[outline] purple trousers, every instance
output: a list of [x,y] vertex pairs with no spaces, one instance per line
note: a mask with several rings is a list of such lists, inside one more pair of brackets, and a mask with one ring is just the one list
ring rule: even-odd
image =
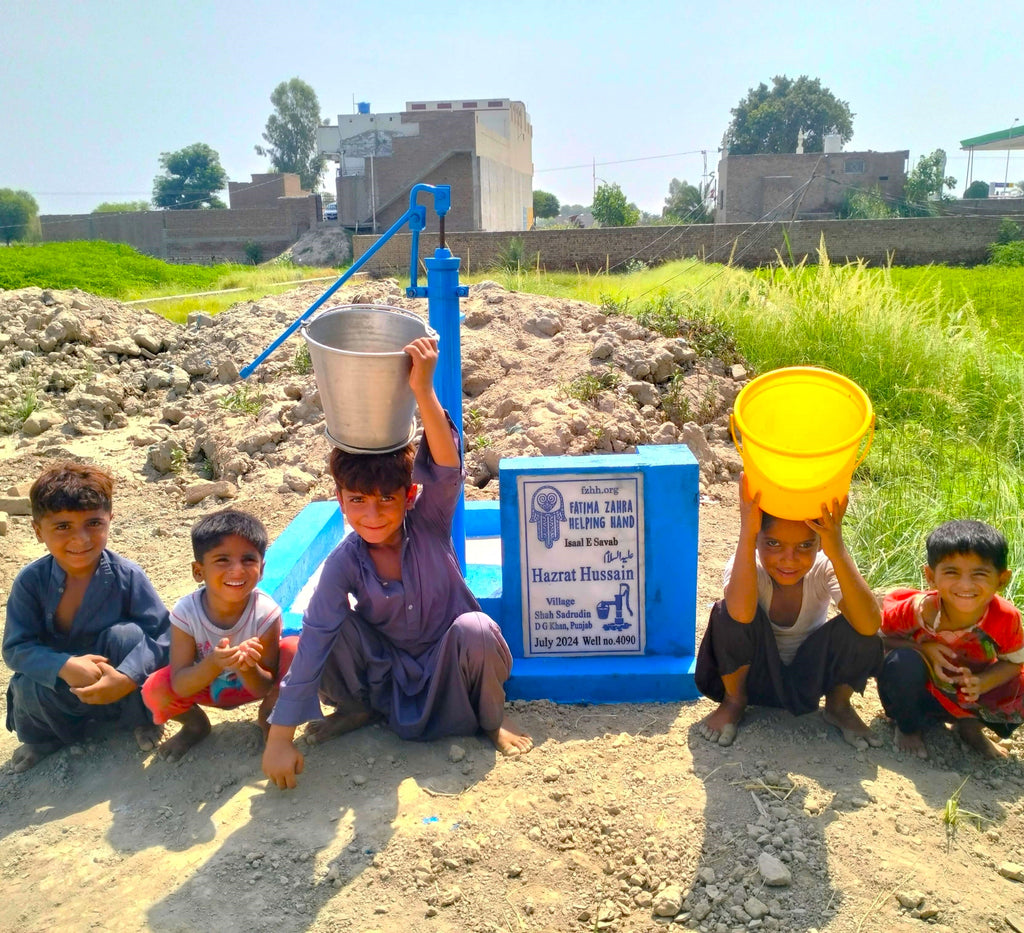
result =
[[504,683],[511,673],[512,657],[496,623],[486,614],[477,611],[460,614],[438,642],[416,657],[395,647],[355,612],[348,613],[339,631],[320,680],[320,698],[340,708],[358,703],[382,714],[393,731],[402,738],[428,740],[448,735],[469,735],[498,728],[504,717]]

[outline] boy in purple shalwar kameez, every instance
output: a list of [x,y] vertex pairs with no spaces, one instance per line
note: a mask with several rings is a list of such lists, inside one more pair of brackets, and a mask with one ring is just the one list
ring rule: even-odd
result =
[[[339,502],[352,531],[330,555],[304,617],[298,650],[271,716],[262,771],[280,788],[294,787],[304,761],[293,741],[297,725],[310,720],[306,738],[318,743],[381,718],[402,738],[425,739],[484,731],[504,755],[527,753],[533,741],[505,718],[503,685],[511,670],[511,654],[495,622],[481,612],[463,577],[451,541],[451,523],[463,479],[457,432],[438,401],[431,382],[438,357],[436,340],[421,337],[404,349],[412,358],[410,381],[423,424],[423,440],[414,458],[413,444],[390,455],[354,455],[335,449],[330,460]],[[336,706],[336,711],[322,720],[320,696]],[[423,485],[419,498],[413,480]]]

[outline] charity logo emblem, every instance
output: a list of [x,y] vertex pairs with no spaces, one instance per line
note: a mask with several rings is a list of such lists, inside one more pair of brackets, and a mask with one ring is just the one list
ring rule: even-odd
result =
[[562,495],[554,486],[541,486],[532,495],[530,523],[536,525],[537,539],[545,544],[550,549],[560,536],[560,524],[566,519]]

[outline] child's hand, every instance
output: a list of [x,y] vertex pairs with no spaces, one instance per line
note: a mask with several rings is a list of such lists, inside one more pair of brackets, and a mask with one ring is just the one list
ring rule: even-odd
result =
[[237,669],[241,671],[249,670],[257,666],[262,658],[262,645],[259,638],[255,636],[247,640],[236,646],[238,655]]
[[918,645],[920,653],[924,656],[930,667],[937,677],[949,683],[956,683],[963,669],[954,663],[957,654],[950,646],[938,641],[928,641]]
[[424,393],[429,394],[433,389],[433,376],[439,357],[437,339],[428,337],[421,337],[408,344],[403,350],[412,358],[412,366],[409,378],[410,387],[417,399]]
[[976,703],[981,695],[981,687],[980,678],[969,670],[969,668],[962,667],[958,669],[959,674],[953,678],[953,682],[958,683],[958,697],[963,701],[970,703]]
[[761,491],[751,496],[745,473],[741,472],[739,479],[740,513],[741,529],[750,535],[756,537],[761,528],[762,520],[762,512],[760,506]]
[[272,734],[268,739],[262,760],[262,771],[279,789],[295,788],[297,781],[297,775],[303,772],[304,764],[304,757],[296,747],[293,741],[286,739],[275,739]]
[[116,702],[129,694],[136,689],[137,685],[132,679],[114,668],[105,661],[100,661],[98,665],[101,671],[101,677],[95,682],[87,686],[79,687],[72,687],[71,691],[84,703],[91,705],[105,705]]
[[835,564],[838,556],[842,553],[844,546],[842,535],[841,523],[848,505],[848,496],[844,496],[842,500],[833,499],[831,511],[825,502],[821,504],[821,518],[806,520],[805,524],[819,535],[821,542],[822,549],[827,557]]
[[239,662],[239,651],[237,646],[231,646],[227,637],[220,640],[209,656],[210,656],[221,671],[235,668]]
[[71,688],[79,688],[88,686],[97,682],[104,675],[99,665],[108,661],[107,657],[91,654],[86,655],[69,657],[58,673],[59,677],[65,681]]

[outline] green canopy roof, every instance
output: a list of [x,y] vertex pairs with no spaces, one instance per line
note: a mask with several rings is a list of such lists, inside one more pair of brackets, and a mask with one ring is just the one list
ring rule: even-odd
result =
[[961,149],[966,150],[997,150],[1002,151],[1024,149],[1024,124],[1016,123],[1008,129],[990,133],[969,139],[961,140]]

